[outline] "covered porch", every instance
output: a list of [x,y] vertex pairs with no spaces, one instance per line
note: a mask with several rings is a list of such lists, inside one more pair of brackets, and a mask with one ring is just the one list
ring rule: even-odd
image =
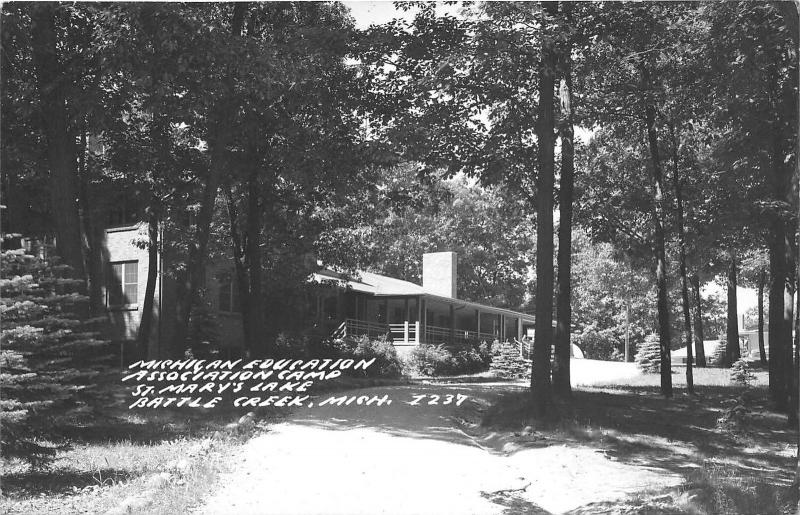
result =
[[487,341],[522,340],[523,336],[535,325],[533,316],[504,309],[481,305],[476,303],[427,294],[411,295],[367,295],[350,291],[339,297],[345,304],[343,311],[345,316],[331,334],[338,338],[357,335],[367,335],[374,337],[385,335],[399,348],[423,344],[435,344],[462,345]]

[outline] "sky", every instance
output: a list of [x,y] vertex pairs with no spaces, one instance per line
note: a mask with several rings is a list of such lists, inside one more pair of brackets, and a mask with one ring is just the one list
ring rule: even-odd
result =
[[344,1],[343,4],[350,8],[352,14],[356,22],[356,27],[362,29],[374,24],[379,24],[387,22],[394,18],[404,17],[405,12],[395,10],[394,6],[392,1]]

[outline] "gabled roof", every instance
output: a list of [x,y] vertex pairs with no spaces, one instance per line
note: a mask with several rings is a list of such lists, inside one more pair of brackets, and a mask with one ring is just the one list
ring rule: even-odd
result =
[[343,274],[326,269],[324,269],[312,275],[312,280],[316,282],[328,282],[332,281],[337,282],[339,286],[350,288],[353,290],[376,295],[416,295],[425,293],[422,287],[414,283],[370,272],[358,271],[354,277],[348,277]]
[[465,300],[445,297],[427,292],[421,286],[411,282],[385,276],[370,272],[358,271],[355,276],[348,276],[327,269],[323,269],[316,273],[312,274],[311,280],[315,282],[332,282],[341,287],[350,289],[354,291],[380,296],[424,295],[428,298],[442,301],[447,303],[478,308],[486,312],[501,313],[516,316],[529,321],[534,320],[532,315],[503,308],[499,308]]

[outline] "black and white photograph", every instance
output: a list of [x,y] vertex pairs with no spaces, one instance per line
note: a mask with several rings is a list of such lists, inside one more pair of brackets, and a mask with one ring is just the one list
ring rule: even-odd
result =
[[504,1],[2,2],[0,16],[0,513],[140,515],[788,515],[800,513],[800,137],[800,0],[610,1]]

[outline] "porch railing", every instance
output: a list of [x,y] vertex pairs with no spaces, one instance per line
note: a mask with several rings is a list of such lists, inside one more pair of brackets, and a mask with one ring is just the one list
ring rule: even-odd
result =
[[420,343],[420,324],[418,321],[412,323],[406,322],[395,324],[389,324],[390,335],[394,343],[409,344],[416,344]]
[[[458,344],[478,343],[482,341],[492,342],[495,338],[493,334],[461,329],[454,329],[452,333],[453,339],[453,343]],[[443,327],[428,325],[425,329],[425,343],[450,343],[451,329]]]
[[347,336],[366,335],[372,337],[376,337],[386,335],[390,333],[390,327],[386,324],[376,323],[355,319],[348,318],[343,321],[332,334],[333,338],[343,338]]
[[[385,324],[347,318],[332,333],[332,338],[342,338],[349,336],[366,335],[372,337],[389,336],[395,344],[417,344],[421,343],[438,344],[449,344],[451,340],[451,332],[450,328],[428,325],[422,330],[420,322],[406,322],[391,324]],[[472,343],[478,343],[484,341],[491,342],[497,338],[493,334],[468,330],[454,329],[452,333],[453,343],[462,345]]]

